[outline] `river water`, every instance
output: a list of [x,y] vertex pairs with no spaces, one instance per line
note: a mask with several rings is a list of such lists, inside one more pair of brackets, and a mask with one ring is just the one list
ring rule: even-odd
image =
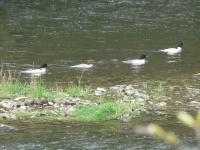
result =
[[[135,134],[134,129],[137,125],[145,124],[151,121],[158,123],[168,130],[175,131],[179,136],[182,140],[184,145],[190,146],[190,148],[183,150],[190,150],[194,147],[195,143],[194,136],[186,127],[180,125],[174,117],[169,115],[164,117],[156,117],[158,118],[147,117],[140,119],[136,119],[131,122],[127,123],[116,121],[110,121],[102,123],[76,123],[64,122],[66,123],[58,122],[51,123],[27,122],[7,122],[7,124],[12,125],[17,129],[14,131],[0,131],[0,149],[11,150],[36,150],[53,150],[57,149],[61,150],[76,149],[80,150],[84,149],[91,150],[97,149],[103,150],[107,149],[138,150],[174,150],[174,148],[160,141],[156,140],[151,137],[147,136],[143,136]],[[174,122],[167,122],[166,119],[167,118]]]
[[[134,83],[151,80],[174,81],[182,83],[186,82],[193,82],[198,85],[198,80],[194,79],[192,74],[199,72],[200,54],[200,1],[196,0],[41,0],[0,0],[0,57],[3,62],[5,70],[11,70],[17,72],[30,68],[34,65],[37,66],[43,63],[47,63],[49,67],[46,75],[41,76],[45,83],[61,82],[65,83],[72,82],[76,82],[82,76],[82,83],[98,86],[102,86],[130,83]],[[52,124],[16,123],[13,125],[20,129],[10,133],[5,132],[0,134],[0,148],[3,149],[115,149],[145,149],[150,150],[171,149],[170,147],[149,137],[135,135],[132,131],[135,124],[136,119],[131,123],[125,123],[115,122],[99,124],[90,124],[64,123]],[[175,47],[179,41],[184,41],[183,54],[170,57],[158,51],[163,48]],[[148,63],[139,68],[135,68],[121,62],[125,60],[138,57],[142,54],[146,54]],[[82,63],[88,59],[94,59],[96,63],[93,68],[85,71],[70,68],[71,65]],[[168,117],[162,117],[165,119],[157,121],[171,129],[175,129],[180,135],[185,128],[180,128],[173,119],[169,121]],[[187,136],[186,141],[190,143],[192,136]],[[22,77],[28,80],[31,77],[23,74]]]
[[[44,1],[36,0],[33,1],[29,0],[0,0],[0,47],[1,57],[7,70],[12,70],[19,72],[28,68],[32,68],[33,64],[37,66],[43,63],[47,63],[49,67],[47,75],[42,77],[45,81],[54,82],[76,82],[83,73],[82,82],[97,85],[114,85],[120,83],[140,81],[142,80],[179,79],[191,78],[191,74],[199,72],[200,26],[200,2],[195,0],[118,0],[103,0],[99,1],[95,0],[42,0]],[[182,55],[173,57],[169,57],[159,52],[161,48],[175,47],[179,41],[184,41],[184,49]],[[146,54],[148,62],[145,66],[138,68],[133,68],[121,62],[130,58],[137,58],[142,54]],[[94,59],[96,62],[95,67],[86,71],[75,70],[69,67],[69,66],[81,63],[88,59]]]

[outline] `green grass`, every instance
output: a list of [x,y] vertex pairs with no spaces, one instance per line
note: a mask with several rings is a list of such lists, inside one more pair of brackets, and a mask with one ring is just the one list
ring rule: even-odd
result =
[[74,86],[69,88],[64,91],[66,92],[61,92],[57,90],[52,90],[47,88],[47,87],[40,83],[21,83],[17,81],[13,82],[7,82],[1,83],[0,91],[0,95],[3,96],[11,97],[20,96],[27,96],[33,98],[35,102],[50,101],[59,100],[60,98],[60,94],[58,93],[67,94],[73,97],[79,97],[85,99],[94,99],[95,96],[91,88],[87,86]]
[[65,91],[66,93],[73,97],[74,97],[89,98],[94,95],[92,89],[88,86],[74,86],[67,88]]
[[31,88],[32,96],[34,98],[36,98],[36,101],[40,102],[44,100],[53,101],[55,100],[53,99],[55,99],[57,95],[56,92],[53,91],[48,89],[44,86],[38,86],[34,88]]
[[4,93],[4,94],[9,96],[20,95],[27,95],[29,93],[30,87],[25,84],[23,84],[19,82],[11,83],[13,82],[9,82],[4,84],[1,86],[1,90],[2,92],[0,93]]
[[126,107],[124,105],[120,105],[118,102],[112,101],[114,102],[109,102],[98,105],[91,105],[85,106],[81,108],[77,111],[75,113],[75,119],[82,121],[89,121],[93,122],[104,121],[112,119],[114,119],[119,116],[125,113],[126,111]]
[[144,106],[141,101],[137,100],[136,100],[134,104],[134,108],[133,115],[135,117],[140,116],[141,112],[144,111]]
[[39,102],[46,101],[53,101],[56,97],[57,96],[56,92],[48,89],[44,86],[43,85],[39,85],[32,87],[30,86],[32,85],[24,84],[23,84],[19,82],[8,82],[2,85],[1,86],[0,91],[1,95],[8,96],[18,96],[20,95],[32,97],[35,101]]

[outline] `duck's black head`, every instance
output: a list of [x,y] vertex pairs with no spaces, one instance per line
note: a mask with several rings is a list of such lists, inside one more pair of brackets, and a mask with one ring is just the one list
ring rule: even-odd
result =
[[47,68],[48,67],[47,64],[43,64],[39,67],[42,68]]
[[146,55],[142,54],[144,55],[141,55],[139,59],[145,59],[146,57]]
[[181,43],[177,44],[177,47],[183,47],[183,42],[179,42]]

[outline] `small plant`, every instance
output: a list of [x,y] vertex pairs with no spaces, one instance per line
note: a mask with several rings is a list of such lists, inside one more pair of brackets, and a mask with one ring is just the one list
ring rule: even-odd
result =
[[36,101],[40,102],[44,100],[49,101],[53,101],[56,97],[57,96],[56,91],[53,91],[48,89],[43,85],[38,83],[34,83],[34,87],[32,83],[28,84],[29,83],[21,83],[18,81],[4,81],[4,83],[1,83],[0,91],[1,95],[6,96],[17,96],[21,95],[25,96],[29,96],[35,99],[35,101]]
[[158,102],[166,101],[168,100],[167,95],[167,90],[165,86],[164,87],[163,83],[160,82],[156,83],[149,82],[145,82],[144,84],[143,82],[143,87],[144,89],[150,97],[150,99]]
[[126,112],[126,110],[125,106],[121,105],[117,102],[113,101],[114,102],[109,102],[98,105],[91,105],[85,106],[81,108],[77,111],[75,113],[75,117],[77,120],[92,121],[92,122],[99,121],[103,121],[107,120],[114,119]]
[[13,82],[10,82],[3,84],[1,88],[1,89],[3,92],[4,93],[8,95],[27,95],[29,93],[30,87],[25,84],[19,83],[21,82],[17,82],[11,83]]
[[136,100],[134,104],[134,108],[132,109],[134,109],[133,116],[139,116],[140,115],[143,110],[144,112],[144,106],[140,100]]
[[56,94],[55,92],[48,89],[44,86],[38,86],[33,88],[31,88],[32,96],[32,97],[37,99],[35,100],[40,102],[44,100],[53,101],[55,99],[56,95]]
[[92,89],[90,87],[86,86],[74,86],[70,87],[66,89],[66,93],[73,97],[77,97],[88,98],[92,96],[90,95],[94,95],[92,93]]
[[137,98],[139,99],[132,99],[132,98],[128,96],[124,96],[126,97],[123,97],[123,100],[121,104],[124,105],[128,106],[127,107],[128,112],[132,114],[133,118],[134,117],[140,116],[141,112],[144,111],[144,105],[141,99]]

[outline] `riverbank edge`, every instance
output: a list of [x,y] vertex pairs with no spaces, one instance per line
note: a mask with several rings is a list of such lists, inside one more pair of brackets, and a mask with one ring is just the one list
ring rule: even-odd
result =
[[[19,94],[24,93],[15,89],[18,93],[9,91],[7,86],[15,86],[16,83],[7,83],[1,86],[0,93],[0,120],[26,120],[51,121],[59,120],[62,121],[79,121],[96,122],[109,120],[116,119],[124,121],[129,121],[133,118],[149,111],[154,110],[159,110],[166,109],[167,105],[166,101],[167,97],[160,93],[161,100],[152,101],[152,95],[150,95],[144,90],[139,89],[131,85],[118,85],[106,88],[99,87],[95,89],[85,86],[74,86],[69,88],[65,91],[48,91],[46,96],[44,91],[49,89],[43,89],[44,95],[39,98],[37,97],[32,97],[26,94]],[[52,98],[52,96],[49,98],[48,94],[52,92],[56,92],[56,95],[60,95]],[[161,90],[160,84],[157,88],[156,94]],[[21,87],[21,90],[23,91],[28,87]],[[8,91],[5,93],[5,86]],[[31,89],[32,92],[35,89]],[[11,88],[13,91],[13,87]]]

